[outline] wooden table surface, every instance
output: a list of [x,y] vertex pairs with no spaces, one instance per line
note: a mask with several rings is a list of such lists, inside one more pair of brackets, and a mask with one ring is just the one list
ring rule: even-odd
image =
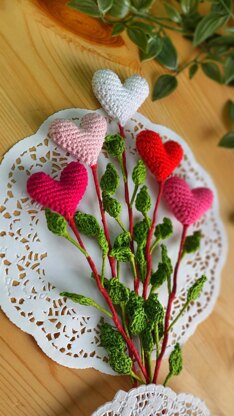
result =
[[[152,86],[157,75],[165,72],[156,62],[139,64],[136,47],[126,38],[111,38],[110,33],[100,24],[64,7],[66,1],[50,0],[44,1],[10,0],[0,0],[0,63],[0,149],[1,155],[20,139],[36,131],[45,118],[54,112],[64,108],[75,107],[95,109],[100,106],[91,92],[91,78],[95,70],[107,67],[116,71],[124,78],[137,72],[143,74]],[[211,175],[218,189],[221,207],[221,213],[229,239],[229,256],[222,274],[222,284],[220,296],[212,314],[197,330],[184,347],[184,372],[172,380],[171,387],[178,392],[189,392],[204,399],[211,410],[212,415],[229,416],[234,414],[234,258],[232,250],[234,246],[234,151],[217,148],[217,142],[229,127],[223,108],[228,98],[234,99],[233,90],[220,86],[199,73],[191,83],[185,74],[180,75],[178,91],[168,98],[154,103],[148,98],[140,111],[152,120],[169,127],[187,140],[198,160]],[[63,367],[50,360],[39,348],[32,337],[22,332],[1,312],[0,317],[0,416],[88,416],[100,405],[111,399],[119,389],[129,389],[130,385],[124,377],[113,377],[104,375],[94,370],[74,370]],[[182,60],[189,56],[191,51],[189,42],[173,37],[181,52]]]

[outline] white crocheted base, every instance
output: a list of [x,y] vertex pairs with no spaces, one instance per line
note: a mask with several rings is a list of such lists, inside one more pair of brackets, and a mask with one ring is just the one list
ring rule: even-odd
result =
[[210,413],[204,402],[190,394],[182,393],[178,395],[169,388],[166,388],[160,385],[149,385],[147,386],[142,386],[131,390],[127,393],[123,391],[119,391],[114,398],[112,402],[109,402],[97,409],[91,416],[169,416],[210,416]]
[[[29,175],[42,170],[58,178],[60,171],[72,158],[47,138],[48,126],[56,118],[67,118],[78,122],[83,115],[91,111],[78,109],[67,109],[59,112],[49,117],[42,125],[36,134],[17,143],[5,156],[0,168],[0,204],[1,208],[0,231],[0,255],[1,263],[0,294],[0,305],[11,321],[24,331],[34,336],[38,344],[47,355],[59,363],[68,367],[83,368],[93,367],[105,373],[114,374],[107,362],[105,351],[99,344],[98,323],[101,315],[93,308],[76,305],[60,297],[59,292],[66,291],[79,293],[92,297],[100,303],[105,305],[96,290],[94,280],[90,278],[90,271],[81,254],[65,240],[54,235],[47,230],[44,213],[40,206],[32,202],[26,192],[26,182]],[[127,138],[127,162],[130,173],[137,158],[135,147],[135,135],[142,129],[147,128],[159,132],[166,140],[168,137],[177,141],[183,146],[185,154],[183,162],[176,172],[188,180],[192,186],[208,186],[213,190],[215,198],[213,208],[190,230],[200,229],[205,236],[202,240],[200,251],[194,255],[187,256],[181,267],[178,288],[178,297],[174,303],[173,316],[178,313],[186,298],[187,290],[196,278],[206,273],[208,280],[201,296],[187,311],[175,326],[170,336],[167,354],[169,354],[176,342],[185,343],[195,330],[198,324],[208,316],[214,305],[219,292],[221,270],[226,256],[226,240],[224,230],[219,215],[217,192],[211,178],[197,162],[187,144],[176,134],[165,127],[154,124],[138,113],[125,126]],[[100,218],[91,172],[89,171],[90,186],[79,208]],[[168,242],[169,253],[174,264],[176,260],[181,226],[173,217],[175,234]],[[88,250],[100,268],[100,254],[94,242],[84,238]],[[121,266],[121,275],[132,288],[132,277],[128,266]],[[112,238],[121,232],[117,224],[108,217]],[[99,174],[103,173],[107,161],[107,155],[103,153],[99,159]],[[165,284],[160,290],[159,298],[165,306],[167,299],[167,289]],[[162,203],[158,216],[158,222],[165,216],[172,216]],[[123,200],[122,220],[128,227],[126,207]],[[108,119],[110,132],[117,132],[117,124]],[[153,187],[155,195],[155,184],[149,174],[148,183],[152,193]],[[159,249],[154,258],[155,268],[159,257]],[[140,219],[141,215],[134,210],[135,217]],[[130,194],[134,190],[131,183]],[[103,115],[103,110],[97,110]]]

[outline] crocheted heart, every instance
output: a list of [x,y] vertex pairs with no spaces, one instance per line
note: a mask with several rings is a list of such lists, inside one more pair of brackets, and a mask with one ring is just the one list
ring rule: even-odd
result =
[[164,186],[163,195],[168,205],[177,219],[184,225],[189,225],[194,223],[211,207],[213,200],[213,195],[212,191],[208,188],[203,187],[195,188],[191,190],[189,186],[186,181],[180,178],[175,176],[168,179]]
[[96,97],[110,117],[118,120],[123,127],[126,123],[142,104],[149,94],[149,87],[147,82],[144,78],[137,75],[132,76],[129,78],[122,84],[116,73],[108,69],[96,71],[93,77],[92,82],[93,91]]
[[65,167],[60,176],[60,181],[55,180],[43,172],[36,173],[30,176],[27,182],[27,190],[32,199],[36,201],[44,207],[52,209],[54,211],[59,213],[64,216],[71,215],[75,213],[77,206],[85,193],[88,181],[88,176],[86,168],[78,162],[72,162]]
[[77,159],[91,166],[96,164],[99,154],[101,150],[107,129],[107,123],[104,117],[96,113],[87,113],[81,120],[80,127],[70,120],[60,119],[53,121],[49,128],[49,137],[53,139],[56,144],[57,144],[67,151]]
[[183,150],[181,146],[176,142],[171,140],[163,144],[162,140],[159,134],[153,131],[149,130],[144,130],[137,135],[136,142],[136,146],[139,153],[141,157],[146,164],[154,175],[155,175],[158,182],[164,181],[173,171],[177,167],[181,160],[183,156]]

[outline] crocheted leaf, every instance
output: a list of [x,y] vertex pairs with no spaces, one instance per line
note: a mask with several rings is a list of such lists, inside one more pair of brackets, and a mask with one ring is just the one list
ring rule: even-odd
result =
[[183,256],[197,251],[200,247],[200,243],[203,236],[202,235],[201,231],[196,231],[191,235],[186,237],[186,238],[183,249]]
[[67,292],[61,292],[60,295],[64,297],[66,297],[72,300],[73,302],[78,303],[81,305],[88,306],[92,306],[96,307],[97,303],[92,299],[88,297],[83,296],[83,295]]
[[155,287],[153,288],[158,289],[167,279],[168,274],[168,270],[167,266],[163,263],[159,262],[157,271],[152,274],[151,277],[151,284]]
[[146,300],[144,305],[144,309],[149,320],[150,321],[155,323],[156,324],[157,324],[163,320],[164,316],[164,309],[158,299],[158,295],[156,294],[151,294],[147,300]]
[[129,318],[131,317],[136,309],[143,307],[144,301],[142,297],[138,295],[133,291],[131,291],[129,295],[129,300],[126,306],[126,312]]
[[153,337],[151,328],[146,327],[148,328],[143,329],[145,330],[141,333],[141,338],[142,346],[145,352],[151,352],[153,349],[155,342]]
[[135,203],[136,209],[142,213],[145,216],[151,207],[151,199],[149,194],[148,189],[146,185],[143,185],[141,189],[137,195]]
[[119,351],[124,351],[126,347],[125,341],[124,340],[120,333],[109,324],[104,322],[101,322],[100,329],[100,338],[101,346],[105,348],[108,351],[114,348]]
[[182,353],[180,345],[177,343],[174,348],[174,349],[170,355],[169,358],[169,371],[171,375],[179,375],[183,368]]
[[203,275],[198,279],[197,279],[195,283],[189,288],[187,295],[187,301],[189,301],[196,300],[200,295],[203,289],[203,287],[206,281],[207,281],[207,277],[204,275]]
[[116,247],[118,248],[113,248],[110,253],[110,255],[114,257],[117,261],[122,262],[126,262],[130,261],[133,256],[133,254],[130,248],[128,247]]
[[118,279],[113,279],[109,280],[105,279],[104,284],[104,285],[107,290],[110,297],[112,301],[115,305],[126,304],[127,300],[128,302],[130,290],[121,283],[120,283]]
[[111,195],[113,195],[118,187],[119,183],[119,178],[120,180],[118,173],[115,168],[113,164],[109,163],[106,168],[106,170],[100,181],[100,185],[102,190]]
[[109,250],[109,245],[107,240],[106,239],[104,231],[101,229],[100,229],[98,234],[97,236],[97,240],[100,247],[104,255],[107,255]]
[[130,375],[131,373],[132,365],[132,361],[124,352],[117,350],[114,348],[110,351],[109,352],[109,363],[112,369],[116,372],[120,374]]
[[171,219],[166,217],[164,218],[163,219],[163,223],[157,225],[155,231],[154,235],[155,235],[157,241],[163,240],[169,238],[173,233],[173,227]]
[[149,226],[146,220],[145,219],[139,222],[134,225],[133,233],[133,237],[136,242],[140,245],[144,247],[146,245],[147,235],[149,230]]
[[143,161],[139,159],[136,165],[133,170],[132,174],[132,178],[133,182],[136,186],[138,186],[144,183],[146,179],[146,167]]
[[139,277],[142,283],[143,282],[144,282],[146,275],[147,268],[147,264],[145,256],[145,248],[140,245],[138,245],[135,255],[135,259],[138,267]]
[[113,134],[115,135],[107,135],[105,138],[105,145],[106,149],[109,154],[110,155],[116,157],[120,157],[124,151],[125,147],[125,143],[124,140],[121,135],[117,134]]
[[103,201],[103,205],[104,209],[110,216],[114,218],[118,218],[120,214],[122,208],[120,203],[115,199],[111,197],[110,196],[110,195],[104,192],[103,191],[102,197]]
[[173,269],[172,265],[171,260],[168,255],[167,248],[163,243],[161,246],[161,256],[162,262],[167,268],[168,273],[168,277],[170,277],[173,271]]
[[129,328],[131,335],[135,336],[138,335],[146,328],[147,324],[147,316],[143,307],[140,307],[136,309],[131,317],[129,317]]
[[97,237],[100,231],[100,226],[97,221],[95,217],[89,214],[87,214],[77,211],[74,217],[74,218],[76,226],[79,232],[86,235],[90,237]]
[[131,241],[131,236],[130,232],[123,232],[118,236],[117,236],[114,242],[113,247],[113,248],[128,247]]
[[59,214],[54,212],[49,209],[47,209],[46,208],[45,213],[47,224],[48,229],[53,233],[59,236],[67,236],[68,232],[67,231],[67,223],[64,217]]

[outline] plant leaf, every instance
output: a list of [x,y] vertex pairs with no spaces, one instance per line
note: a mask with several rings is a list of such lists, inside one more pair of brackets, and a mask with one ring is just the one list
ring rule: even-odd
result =
[[154,26],[151,25],[140,21],[133,21],[127,25],[128,28],[133,29],[138,29],[145,33],[143,34],[149,34],[147,35],[152,36],[152,33],[154,29]]
[[148,43],[148,51],[146,52],[140,51],[140,60],[146,62],[144,61],[148,61],[158,56],[162,49],[163,45],[162,40],[159,36],[154,36]]
[[181,22],[181,16],[177,9],[173,6],[170,4],[165,2],[164,5],[164,7],[166,11],[168,16],[172,21],[177,23]]
[[177,52],[171,40],[167,37],[163,37],[162,40],[162,48],[161,52],[157,55],[156,60],[161,64],[167,68],[172,70],[176,70],[178,66],[178,61]]
[[104,14],[109,10],[110,10],[113,5],[113,0],[97,0],[98,7],[102,14]]
[[228,15],[222,15],[214,13],[211,13],[202,18],[202,19],[198,24],[195,31],[194,35],[194,39],[193,42],[194,46],[198,46],[200,44],[214,33],[215,33],[215,31],[226,23],[228,19]]
[[220,35],[216,37],[215,38],[210,40],[208,45],[212,47],[215,46],[234,46],[234,36],[232,35],[226,35],[222,36]]
[[230,119],[234,124],[234,101],[228,100],[228,111]]
[[197,72],[199,68],[199,65],[196,63],[194,63],[194,64],[190,66],[189,71],[189,79],[192,79],[195,75]]
[[232,131],[227,133],[223,136],[223,137],[219,143],[220,148],[221,147],[230,148],[234,148],[234,131]]
[[145,33],[141,30],[133,28],[128,28],[127,31],[129,37],[143,52],[147,52],[148,46],[148,39]]
[[135,6],[135,9],[140,10],[146,10],[150,8],[154,2],[156,0],[131,0],[131,3],[134,8]]
[[167,74],[160,76],[157,80],[154,87],[153,94],[153,100],[157,100],[167,96],[171,94],[176,88],[178,84],[177,78],[175,76]]
[[181,2],[180,2],[182,10],[184,14],[190,14],[195,11],[196,11],[199,3],[199,0],[181,0]]
[[91,16],[96,17],[101,17],[101,13],[95,1],[93,0],[72,0],[68,2],[68,6],[84,13]]
[[125,25],[123,23],[119,22],[117,24],[116,22],[113,26],[112,32],[112,36],[116,36],[118,35],[125,30]]
[[217,64],[209,62],[205,63],[202,63],[201,67],[206,76],[207,76],[211,79],[219,83],[222,83],[222,75],[219,68]]
[[119,18],[123,18],[129,13],[130,9],[130,0],[113,0],[113,5],[108,14],[109,14],[114,17]]
[[212,2],[212,4],[211,11],[216,13],[229,14],[227,15],[231,14],[232,10],[232,0],[218,0],[220,1],[216,1]]
[[225,84],[229,84],[230,82],[234,80],[234,54],[231,54],[226,60],[224,66],[224,74]]

